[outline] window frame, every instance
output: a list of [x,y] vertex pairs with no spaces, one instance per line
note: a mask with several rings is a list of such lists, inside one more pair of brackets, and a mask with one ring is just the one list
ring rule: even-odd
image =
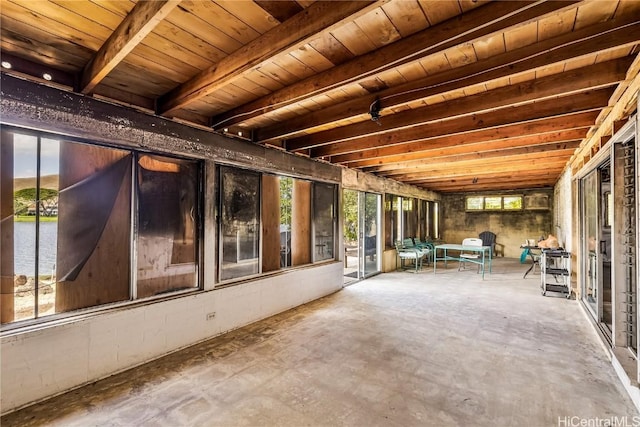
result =
[[[469,195],[465,196],[465,212],[471,213],[484,212],[516,212],[524,210],[524,194],[482,194],[480,195]],[[505,198],[519,198],[520,202],[520,208],[509,208],[505,207]],[[469,207],[469,201],[473,199],[482,199],[481,207],[475,209]],[[496,199],[500,198],[500,207],[487,207],[487,199]]]

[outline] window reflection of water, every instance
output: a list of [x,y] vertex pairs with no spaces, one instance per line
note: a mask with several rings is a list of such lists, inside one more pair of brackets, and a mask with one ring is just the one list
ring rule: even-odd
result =
[[[15,259],[14,263],[15,274],[31,276],[35,275],[35,236],[36,226],[35,222],[14,222],[14,253]],[[56,262],[57,238],[57,222],[40,222],[40,240],[39,247],[40,251],[39,270],[40,275],[47,275],[51,274]]]

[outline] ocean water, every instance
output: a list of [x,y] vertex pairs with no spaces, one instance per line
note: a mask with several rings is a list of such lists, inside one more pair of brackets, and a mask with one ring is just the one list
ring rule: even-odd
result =
[[[14,222],[14,267],[16,275],[35,276],[36,222]],[[57,245],[57,222],[42,222],[40,225],[39,262],[39,275],[50,275],[55,268]]]

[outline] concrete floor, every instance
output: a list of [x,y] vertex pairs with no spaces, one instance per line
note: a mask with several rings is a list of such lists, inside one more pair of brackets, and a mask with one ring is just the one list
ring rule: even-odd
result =
[[492,273],[483,282],[473,269],[459,272],[453,262],[435,276],[430,268],[419,273],[399,272],[380,275],[350,286],[331,296],[257,323],[119,375],[98,382],[1,418],[1,426],[272,426],[334,425],[375,426],[471,425],[476,426],[557,426],[566,416],[589,420],[639,415],[620,384],[593,330],[575,300],[540,296],[538,273],[521,278],[526,267],[515,260],[497,259]]

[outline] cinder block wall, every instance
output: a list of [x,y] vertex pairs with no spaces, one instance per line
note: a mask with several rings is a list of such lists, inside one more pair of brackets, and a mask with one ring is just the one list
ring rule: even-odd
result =
[[[496,240],[497,244],[496,251],[502,257],[519,258],[521,253],[520,245],[527,239],[538,239],[551,233],[556,235],[557,229],[553,214],[553,189],[520,192],[516,194],[524,194],[524,209],[519,211],[493,211],[467,212],[465,208],[465,197],[469,195],[485,195],[478,193],[459,193],[442,196],[442,236],[444,241],[448,243],[460,243],[465,237],[478,237],[479,233],[486,230],[494,232],[497,236]],[[548,201],[546,208],[540,201]]]

